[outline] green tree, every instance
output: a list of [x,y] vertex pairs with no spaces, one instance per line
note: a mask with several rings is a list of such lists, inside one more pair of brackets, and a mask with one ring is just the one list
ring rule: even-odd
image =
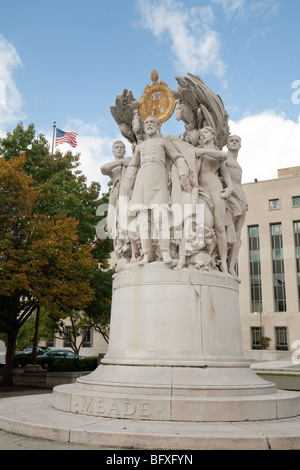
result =
[[[4,161],[11,163],[19,162],[19,155],[23,156],[22,166],[23,178],[30,183],[30,190],[35,192],[36,197],[27,196],[32,205],[29,211],[34,208],[35,220],[50,220],[57,225],[62,221],[61,213],[65,219],[77,220],[72,229],[76,235],[76,246],[88,246],[92,257],[95,262],[86,270],[82,274],[82,281],[87,282],[91,293],[90,302],[84,306],[81,301],[80,307],[73,306],[69,310],[69,316],[74,315],[78,310],[84,316],[88,325],[99,325],[98,331],[102,332],[107,340],[108,327],[110,314],[110,305],[112,278],[112,272],[109,268],[108,259],[112,250],[112,243],[110,239],[96,240],[95,228],[100,219],[96,216],[97,206],[108,202],[108,194],[100,195],[100,184],[95,182],[88,186],[85,177],[78,168],[80,156],[68,152],[64,154],[58,151],[52,156],[49,150],[49,145],[43,135],[36,136],[33,123],[26,130],[20,123],[13,132],[7,134],[6,138],[0,140],[0,154],[4,155]],[[21,283],[23,274],[16,269],[18,261],[12,257],[10,261],[10,267],[12,278],[8,283],[13,281]],[[43,302],[43,307],[48,310],[54,321],[58,321],[61,317],[66,318],[66,310],[62,307],[62,314],[53,313],[51,298],[48,297],[47,302]],[[0,314],[3,318],[7,310],[11,311],[7,295],[5,301],[0,304]],[[34,305],[23,310],[22,325],[34,311]],[[43,249],[43,256],[48,255],[49,249],[55,245],[48,242],[48,245],[41,243],[39,249]],[[12,303],[22,300],[22,290],[14,294],[16,298],[14,302],[11,294],[10,299]],[[19,185],[20,200],[25,200],[26,191],[22,193],[22,186]],[[26,218],[14,217],[21,225],[25,223]],[[4,213],[8,207],[7,194],[3,194],[5,202]],[[64,267],[64,271],[71,269],[67,262]],[[0,325],[0,333],[3,328],[3,321]],[[14,203],[10,207],[15,210]],[[69,241],[74,242],[74,236]],[[72,292],[75,298],[77,292]]]
[[31,186],[32,178],[26,175],[23,168],[26,159],[22,156],[7,162],[3,156],[0,160],[0,331],[7,333],[7,350],[4,383],[8,385],[12,384],[12,369],[18,331],[39,306],[45,306],[55,318],[69,315],[73,309],[79,310],[85,307],[92,298],[92,291],[88,277],[96,263],[91,254],[91,246],[79,243],[76,228],[78,222],[62,213],[53,216],[38,213],[35,209],[40,193]]
[[[16,346],[17,351],[22,351],[25,347],[33,345],[35,331],[36,317],[36,312],[34,312],[23,325],[20,329],[18,333],[17,341]],[[43,305],[40,309],[39,325],[38,334],[38,341],[43,340],[48,341],[52,341],[53,337],[52,317],[48,313]]]
[[[95,228],[100,219],[96,214],[98,206],[108,203],[108,193],[100,195],[101,187],[99,182],[92,182],[88,187],[86,178],[79,169],[80,161],[80,154],[74,155],[70,152],[62,153],[58,151],[51,155],[48,143],[43,135],[36,136],[34,125],[30,124],[26,130],[21,122],[6,138],[0,140],[0,156],[2,153],[8,162],[22,154],[26,156],[24,167],[25,173],[32,177],[32,186],[39,191],[39,197],[37,203],[37,209],[40,213],[54,215],[62,212],[78,221],[77,230],[79,243],[91,244],[93,256],[100,263],[100,267],[104,269],[108,268],[108,260],[113,249],[112,241],[108,238],[97,243]],[[109,278],[110,272],[106,276]]]
[[[8,133],[6,138],[0,140],[0,152],[8,162],[23,154],[26,158],[24,165],[25,174],[32,177],[32,188],[39,190],[39,199],[37,203],[37,210],[41,213],[53,215],[63,212],[70,217],[74,217],[78,222],[77,230],[80,243],[95,243],[95,226],[98,221],[96,214],[97,207],[102,203],[108,201],[107,195],[100,196],[100,184],[94,181],[88,186],[85,177],[79,169],[80,161],[80,154],[73,155],[70,151],[63,154],[57,150],[53,156],[49,150],[49,145],[43,135],[35,136],[34,124],[30,124],[25,130],[20,123],[12,133]],[[112,247],[111,241],[107,239],[106,244],[107,251],[103,257],[107,258]]]

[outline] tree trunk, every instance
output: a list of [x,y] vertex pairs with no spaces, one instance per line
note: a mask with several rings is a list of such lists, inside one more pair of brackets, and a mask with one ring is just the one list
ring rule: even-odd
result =
[[30,362],[34,365],[36,365],[37,357],[37,353],[38,335],[39,327],[40,311],[40,307],[38,304],[36,311],[36,315],[35,328],[33,344],[32,357],[32,362]]
[[4,366],[3,381],[3,385],[8,387],[13,385],[13,377],[14,359],[16,347],[17,333],[17,332],[13,333],[8,334],[7,339],[6,361],[5,368]]

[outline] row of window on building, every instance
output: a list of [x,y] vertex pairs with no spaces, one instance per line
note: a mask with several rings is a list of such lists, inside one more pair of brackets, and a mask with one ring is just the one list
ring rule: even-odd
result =
[[[275,340],[276,342],[275,347],[277,351],[287,351],[288,349],[288,335],[287,328],[288,327],[284,326],[276,327],[275,328]],[[251,327],[251,346],[253,350],[257,350],[262,349],[261,344],[261,339],[264,333],[263,332],[263,328],[261,327]]]
[[[278,198],[274,199],[270,199],[269,202],[269,209],[272,210],[280,209],[280,199]],[[292,199],[292,207],[300,207],[300,196],[293,196]]]
[[[282,235],[282,226],[280,222],[275,224],[270,224],[270,230],[272,253],[273,285],[274,293],[274,311],[279,312],[286,312],[287,305],[286,300],[285,278],[284,261],[284,255]],[[248,227],[250,265],[251,308],[251,312],[262,312],[262,282],[261,271],[260,254],[259,225]],[[300,311],[300,221],[294,221],[293,223],[295,246],[296,270],[298,289],[298,302]]]
[[[87,328],[84,328],[81,337],[82,335],[82,343],[81,347],[85,348],[86,347],[92,347],[92,331],[89,327],[85,327]],[[71,347],[71,343],[69,339],[71,334],[71,327],[69,326],[65,326],[64,329],[64,333],[63,346],[61,347]],[[52,341],[47,341],[47,347],[55,347],[56,345],[56,339],[55,341],[54,337]]]

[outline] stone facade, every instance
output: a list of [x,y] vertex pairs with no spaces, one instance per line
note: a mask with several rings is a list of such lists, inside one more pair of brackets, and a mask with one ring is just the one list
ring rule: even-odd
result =
[[[300,221],[300,187],[300,167],[278,170],[278,178],[269,180],[243,184],[243,188],[248,202],[248,209],[244,226],[242,230],[242,245],[239,253],[238,264],[239,277],[241,281],[240,290],[240,305],[242,329],[242,337],[244,349],[250,351],[253,347],[252,328],[262,328],[263,335],[271,338],[270,350],[281,350],[283,355],[295,350],[298,346],[296,342],[300,343],[299,300],[299,291],[300,273],[297,279],[296,254],[294,227],[294,222]],[[251,289],[251,279],[249,235],[249,227],[259,227],[259,253],[253,253],[259,257],[261,276],[261,310],[258,303],[252,306]],[[270,228],[272,224],[281,225],[282,248],[277,248],[275,255],[278,259],[282,254],[282,265],[284,269],[284,278],[278,277],[285,289],[285,299],[286,305],[281,305],[279,310],[274,297],[274,281],[271,232]],[[286,345],[278,343],[278,334],[286,334]]]

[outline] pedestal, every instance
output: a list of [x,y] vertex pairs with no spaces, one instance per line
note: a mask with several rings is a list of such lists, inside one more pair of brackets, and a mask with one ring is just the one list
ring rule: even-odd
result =
[[110,340],[108,350],[100,366],[91,374],[78,378],[75,384],[55,387],[53,394],[53,407],[59,410],[86,415],[139,420],[174,421],[244,421],[267,420],[297,416],[300,412],[300,399],[297,394],[292,396],[287,392],[277,392],[275,385],[260,378],[251,370],[250,365],[243,355],[241,333],[239,303],[239,285],[237,280],[229,275],[185,269],[176,272],[162,263],[156,262],[144,266],[134,265],[116,276],[113,285]]

